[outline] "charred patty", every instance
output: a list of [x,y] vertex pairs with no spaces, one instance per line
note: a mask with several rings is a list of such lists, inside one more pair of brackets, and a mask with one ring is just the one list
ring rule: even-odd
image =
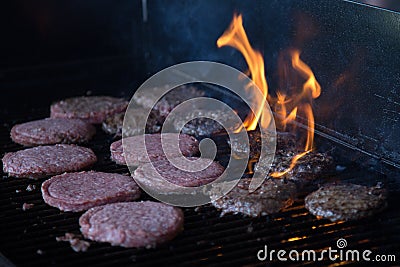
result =
[[383,210],[387,206],[386,195],[386,191],[379,186],[371,187],[353,184],[332,184],[323,186],[316,191],[308,195],[305,199],[305,207],[314,215],[329,219],[332,221],[342,221],[355,220],[370,216]]
[[[119,113],[109,117],[102,123],[102,128],[106,133],[114,135],[116,137],[122,137],[122,130],[125,116],[127,116],[127,120],[129,120],[129,123],[125,125],[125,137],[127,137],[147,133],[155,133],[160,132],[161,126],[158,120],[157,115],[152,111],[147,118],[146,109],[142,108],[129,108],[126,113]],[[146,121],[146,127],[144,128],[138,126],[139,121]]]
[[133,97],[133,101],[137,104],[144,107],[154,109],[157,113],[160,118],[163,119],[170,113],[173,108],[187,100],[198,97],[204,96],[205,92],[192,85],[182,85],[172,90],[167,93],[156,103],[156,95],[159,90],[163,90],[163,88],[150,88],[141,92],[137,92]]
[[[286,179],[295,181],[301,184],[306,184],[312,181],[322,174],[334,168],[334,162],[332,157],[327,153],[323,152],[311,151],[297,161],[297,163],[294,168],[281,177]],[[298,147],[298,144],[294,136],[284,133],[277,133],[276,138],[276,149],[274,159],[268,174],[282,172],[286,170],[290,167],[293,157],[302,152],[302,149]],[[233,139],[229,141],[233,153],[239,155],[248,152],[251,159],[259,159],[261,151],[261,133],[253,130],[252,132],[248,132],[250,145],[244,144],[238,140]],[[270,138],[269,136],[265,136],[265,138]],[[257,164],[255,168],[257,169]]]
[[216,200],[212,200],[212,205],[221,210],[223,215],[227,213],[232,213],[236,214],[239,213],[254,217],[275,213],[292,205],[297,191],[296,186],[293,182],[282,180],[284,179],[269,179],[264,181],[258,189],[251,193],[248,190],[251,179],[249,178],[242,178],[236,186],[226,195]]

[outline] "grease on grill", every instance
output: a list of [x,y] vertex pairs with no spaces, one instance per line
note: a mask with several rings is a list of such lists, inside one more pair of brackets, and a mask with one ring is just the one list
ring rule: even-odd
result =
[[22,208],[23,212],[24,211],[28,210],[34,207],[34,204],[30,203],[23,203]]
[[56,237],[56,241],[58,242],[62,242],[62,241],[71,243],[70,244],[72,249],[76,252],[86,252],[90,246],[90,243],[86,241],[80,239],[83,237],[80,235],[76,235],[72,233],[65,233],[65,235],[64,236]]

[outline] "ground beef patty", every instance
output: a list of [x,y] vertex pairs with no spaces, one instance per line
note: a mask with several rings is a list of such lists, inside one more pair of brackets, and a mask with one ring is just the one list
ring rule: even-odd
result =
[[115,246],[132,247],[154,247],[159,244],[163,243],[172,239],[183,229],[184,216],[181,209],[157,202],[146,201],[144,202],[130,202],[109,204],[102,206],[92,208],[82,215],[79,220],[82,234],[87,238],[96,241],[110,243]]
[[199,89],[194,86],[188,85],[182,85],[170,91],[166,94],[156,103],[156,92],[163,89],[157,88],[149,88],[140,92],[135,93],[133,97],[134,102],[137,104],[147,108],[152,108],[156,111],[161,118],[165,118],[171,111],[175,107],[185,101],[194,98],[204,96],[205,92]]
[[[128,137],[124,139],[130,148],[131,146],[131,151],[126,156],[129,163],[134,166],[151,161],[160,160],[166,158],[161,142],[161,134],[145,134],[146,146],[141,142],[144,135],[138,136]],[[199,151],[198,141],[193,137],[183,134],[179,134],[179,145],[181,152],[184,156],[191,156],[197,154]],[[126,165],[123,149],[122,139],[111,144],[110,148],[112,160],[119,164]],[[174,133],[163,133],[164,147],[168,152],[168,148],[174,145],[177,138],[178,134]],[[171,154],[170,157],[180,156],[178,153],[175,155]]]
[[130,108],[127,113],[119,113],[112,116],[106,119],[102,124],[102,128],[106,133],[114,135],[116,137],[122,137],[122,131],[124,119],[125,115],[128,116],[129,124],[125,125],[125,136],[132,136],[140,134],[144,134],[144,130],[140,127],[136,127],[138,120],[148,121],[145,128],[146,133],[156,133],[160,131],[161,127],[155,113],[153,112],[150,113],[148,118],[146,117],[147,111],[143,108]]
[[378,186],[373,187],[351,184],[330,184],[322,187],[310,194],[305,199],[305,207],[314,215],[330,219],[332,221],[342,221],[355,220],[370,216],[379,212],[386,208],[387,204],[386,190]]
[[[169,192],[170,186],[168,182],[179,186],[190,187],[196,187],[210,183],[218,178],[223,174],[225,169],[217,162],[210,159],[193,157],[185,158],[182,157],[173,159],[182,164],[184,169],[179,169],[173,165],[169,160],[161,160],[141,165],[135,170],[133,177],[139,184],[147,186],[159,192]],[[202,170],[201,166],[208,166]],[[183,158],[183,161],[179,160]]]
[[85,96],[79,97],[69,98],[55,103],[51,105],[51,118],[58,118],[81,119],[94,124],[102,123],[106,118],[116,113],[120,113],[126,110],[128,103],[125,99],[105,96]]
[[[222,110],[209,110],[195,109],[190,111],[189,111],[183,116],[177,116],[171,119],[174,127],[176,131],[181,131],[181,133],[197,136],[209,136],[224,131],[224,127],[215,120],[219,119],[223,124],[230,125],[233,123],[228,121],[232,120],[232,116],[226,112]],[[192,118],[195,118],[188,122],[187,121]]]
[[94,164],[97,160],[96,156],[91,149],[74,145],[58,144],[57,145],[36,147],[14,152],[7,153],[3,158],[3,171],[11,176],[17,177],[34,178],[40,178],[51,175],[56,175],[65,172],[77,171],[90,166]]
[[83,143],[88,141],[92,138],[96,131],[94,126],[88,123],[78,119],[48,118],[44,119],[38,120],[16,125],[11,129],[11,137],[14,142],[27,146],[41,145],[63,143]]
[[89,172],[66,173],[61,175],[55,176],[43,183],[41,188],[44,201],[51,206],[56,207],[61,210],[66,211],[82,211],[93,207],[116,202],[131,201],[140,198],[140,190],[138,186],[131,177],[119,174],[89,171]]
[[[300,184],[305,185],[313,181],[321,174],[334,169],[334,162],[332,157],[328,153],[322,152],[311,151],[301,158],[298,161],[294,168],[284,175],[282,178],[295,181]],[[290,167],[293,157],[299,153],[303,152],[302,148],[298,148],[298,143],[293,135],[286,133],[276,133],[276,149],[274,158],[269,173],[278,172],[282,172]],[[249,139],[249,146],[244,145],[234,138],[228,142],[229,143],[234,154],[239,155],[249,152],[249,158],[259,160],[261,150],[261,136],[260,132],[253,131],[248,133]],[[257,166],[256,164],[255,170],[257,170]],[[269,138],[267,135],[265,138]]]
[[213,200],[212,203],[215,207],[222,210],[221,216],[227,213],[235,213],[233,214],[241,213],[253,217],[275,213],[292,205],[297,191],[296,186],[293,182],[285,181],[282,179],[269,179],[263,182],[263,183],[258,189],[251,193],[249,192],[248,188],[252,178],[242,178],[236,186],[226,195],[216,200]]

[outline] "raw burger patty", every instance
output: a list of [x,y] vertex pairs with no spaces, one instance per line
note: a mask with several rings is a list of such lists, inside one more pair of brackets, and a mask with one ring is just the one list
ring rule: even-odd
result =
[[41,146],[14,152],[7,153],[3,158],[3,171],[11,176],[17,177],[34,178],[39,178],[51,175],[56,175],[65,172],[77,171],[90,166],[94,164],[97,160],[96,156],[91,149],[74,145],[59,144],[51,146]]
[[386,195],[386,190],[379,187],[370,187],[352,184],[330,184],[322,187],[310,194],[305,199],[305,207],[314,215],[330,219],[331,221],[350,220],[355,220],[373,215],[381,211],[387,206]]
[[81,211],[86,210],[92,207],[98,206],[110,203],[130,201],[140,198],[140,190],[138,186],[131,177],[119,174],[89,171],[89,172],[66,173],[61,175],[55,176],[43,183],[41,188],[44,201],[51,206],[56,207],[64,211]]
[[[141,165],[135,170],[133,177],[138,183],[146,185],[154,190],[163,191],[168,191],[169,184],[165,181],[181,186],[188,187],[196,187],[210,183],[220,177],[223,173],[225,169],[218,163],[210,159],[190,157],[186,158],[181,157],[174,160],[185,159],[192,161],[188,163],[184,160],[184,170],[178,169],[167,160],[161,160]],[[201,170],[200,166],[207,166],[207,168]]]
[[[161,142],[161,134],[145,134],[146,142],[146,148],[141,141],[144,135],[138,136],[128,137],[124,139],[133,152],[126,155],[128,157],[128,161],[131,165],[136,166],[146,162],[164,159],[166,158]],[[185,134],[179,134],[179,146],[181,151],[184,156],[191,156],[197,154],[199,151],[198,142],[195,138]],[[123,152],[122,139],[111,144],[110,148],[112,160],[119,164],[126,165],[126,163]],[[178,134],[174,133],[163,133],[163,139],[165,143],[164,146],[167,149],[172,146],[177,138]],[[171,157],[180,156],[179,154],[172,154]]]
[[44,119],[38,120],[16,125],[11,129],[11,137],[14,142],[27,146],[41,145],[63,143],[83,143],[88,141],[92,138],[96,131],[94,126],[88,123],[78,119],[48,118]]
[[292,182],[288,181],[284,181],[284,179],[269,179],[263,182],[263,184],[255,191],[251,193],[247,190],[251,181],[251,178],[242,178],[236,186],[226,195],[216,200],[213,200],[212,203],[215,207],[222,210],[222,215],[229,213],[235,213],[233,214],[241,213],[253,217],[275,213],[292,205],[293,204],[296,191],[296,185]]
[[51,105],[51,118],[58,118],[81,119],[94,124],[102,123],[106,118],[116,113],[120,113],[126,110],[129,102],[121,98],[110,97],[106,96],[91,96],[87,97],[79,97],[69,98],[55,103]]
[[159,124],[155,113],[152,111],[147,119],[146,117],[146,110],[143,108],[129,108],[129,112],[125,113],[119,113],[107,118],[102,124],[102,128],[106,133],[114,135],[116,137],[122,137],[122,131],[124,119],[125,115],[127,115],[129,120],[129,124],[125,126],[125,136],[132,136],[142,134],[144,134],[142,127],[137,127],[136,121],[141,120],[148,120],[145,129],[146,133],[156,133],[160,131],[161,127]]
[[82,215],[79,220],[82,234],[89,239],[101,242],[108,242],[115,246],[117,245],[125,247],[154,247],[157,245],[173,239],[183,228],[184,215],[181,209],[157,202],[146,201],[144,202],[130,202],[109,204],[102,206],[92,208]]

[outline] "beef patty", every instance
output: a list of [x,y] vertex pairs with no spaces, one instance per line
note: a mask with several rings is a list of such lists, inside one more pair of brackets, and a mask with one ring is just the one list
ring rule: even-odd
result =
[[269,179],[263,182],[261,186],[251,194],[248,189],[251,181],[251,178],[242,178],[236,186],[226,195],[216,200],[212,200],[212,205],[222,210],[222,215],[229,213],[235,213],[233,214],[241,213],[253,217],[275,213],[292,205],[297,191],[296,186],[293,182],[282,179]]
[[[293,169],[288,172],[282,177],[296,182],[302,185],[306,185],[314,180],[323,173],[334,169],[334,162],[332,157],[328,153],[322,152],[311,151],[297,161],[297,163]],[[268,174],[275,172],[282,172],[290,167],[293,157],[297,154],[303,152],[301,148],[298,148],[298,144],[294,136],[284,133],[277,133],[276,138],[276,149],[274,159]],[[251,132],[248,132],[250,145],[248,146],[244,145],[234,138],[229,141],[233,153],[237,155],[247,152],[249,153],[251,159],[259,160],[261,149],[261,136],[260,132],[255,131]],[[257,171],[257,164],[255,168]]]
[[92,208],[82,215],[79,220],[82,234],[87,238],[96,241],[110,243],[115,246],[132,247],[154,247],[159,244],[166,242],[174,238],[183,228],[184,215],[181,209],[157,202],[146,201],[144,202],[136,202],[114,203]]
[[88,141],[92,138],[96,131],[94,126],[88,123],[78,119],[48,118],[45,119],[38,120],[15,125],[11,130],[11,137],[13,141],[22,145],[29,146],[63,143],[83,143]]
[[159,117],[165,119],[171,111],[174,108],[178,105],[189,99],[204,96],[205,92],[199,89],[194,86],[188,85],[182,85],[170,91],[166,94],[156,103],[156,92],[163,89],[157,88],[149,88],[143,91],[135,93],[133,97],[133,101],[137,104],[144,107],[154,109],[157,113]]
[[[179,186],[190,187],[196,187],[210,183],[218,178],[223,174],[225,169],[217,162],[210,159],[193,157],[185,158],[174,158],[184,169],[180,169],[176,167],[168,160],[161,160],[141,165],[135,170],[133,177],[139,184],[147,186],[159,192],[169,192],[170,190],[169,182]],[[207,168],[202,169],[202,166]]]
[[308,195],[305,199],[305,207],[314,215],[329,219],[332,221],[342,221],[355,220],[373,215],[383,210],[387,205],[387,197],[386,190],[378,186],[371,187],[353,184],[331,184],[323,186],[316,191]]
[[[129,146],[131,151],[124,156],[123,150],[122,139],[111,144],[110,148],[112,160],[119,164],[126,165],[125,157],[127,157],[128,163],[134,166],[151,161],[160,160],[166,158],[161,141],[161,134],[145,134],[146,145],[144,145],[142,141],[143,135],[124,138],[124,142]],[[199,151],[198,141],[193,137],[183,134],[179,134],[179,147],[183,156],[191,156],[197,154]],[[165,150],[170,151],[178,138],[178,134],[174,133],[164,133],[163,136]],[[171,157],[180,156],[178,150],[170,154]]]
[[[106,133],[114,135],[116,137],[122,137],[122,131],[125,114],[127,117],[130,123],[125,125],[125,137],[132,136],[147,133],[156,133],[161,130],[161,126],[155,113],[153,112],[150,113],[148,119],[146,116],[146,110],[143,108],[129,108],[128,113],[119,113],[112,116],[106,119],[102,124],[102,128]],[[137,127],[137,122],[142,120],[146,120],[146,125],[145,129],[141,129],[141,127]]]
[[51,175],[56,175],[65,172],[77,171],[93,165],[97,160],[96,156],[91,149],[74,145],[60,144],[55,145],[35,147],[15,152],[6,153],[2,160],[3,164],[3,171],[13,177],[30,178],[40,178]]
[[[224,124],[228,124],[229,120],[232,120],[231,115],[232,114],[228,114],[222,110],[209,110],[195,109],[188,112],[183,116],[176,116],[172,118],[172,122],[176,131],[181,131],[181,133],[197,136],[210,136],[210,135],[222,132],[225,130],[221,124],[216,121],[217,119]],[[193,120],[187,121],[192,118]]]
[[128,103],[125,99],[106,96],[84,96],[80,97],[69,98],[58,102],[51,105],[51,118],[58,118],[81,119],[94,124],[102,123],[106,118],[116,113],[120,113],[126,110]]
[[131,201],[140,198],[140,190],[138,186],[131,177],[119,174],[89,171],[90,172],[65,173],[61,175],[55,176],[43,183],[41,188],[44,201],[51,206],[56,207],[61,210],[66,211],[82,211],[93,207],[116,202]]

